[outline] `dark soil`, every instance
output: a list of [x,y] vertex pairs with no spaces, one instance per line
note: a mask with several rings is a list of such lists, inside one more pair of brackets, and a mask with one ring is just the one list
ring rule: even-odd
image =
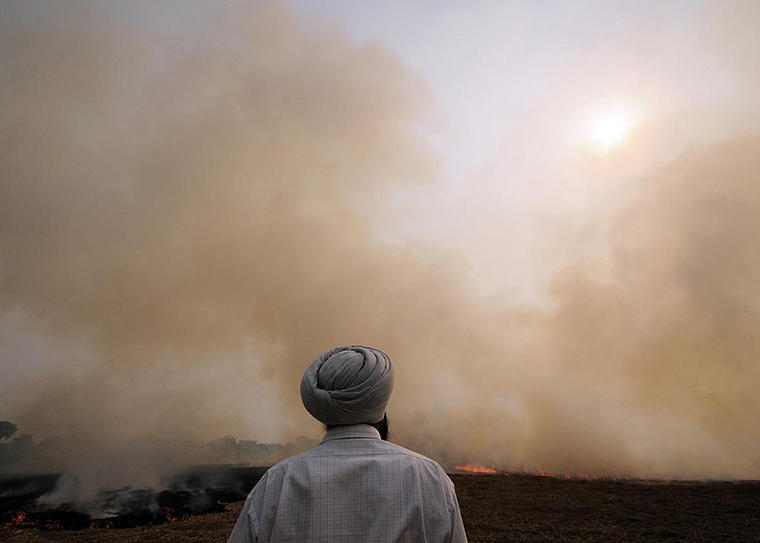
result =
[[469,540],[474,543],[509,542],[631,542],[636,541],[677,542],[760,542],[760,482],[718,483],[645,482],[594,480],[569,480],[530,476],[473,475],[453,475]]
[[[452,478],[456,486],[469,541],[473,543],[514,542],[697,542],[760,542],[760,482],[681,483],[591,480],[568,480],[534,476],[496,475],[465,475],[453,474]],[[243,503],[237,502],[228,506],[228,512],[188,516],[161,525],[124,529],[92,529],[76,531],[17,528],[0,531],[0,540],[20,543],[53,541],[80,542],[225,542]]]

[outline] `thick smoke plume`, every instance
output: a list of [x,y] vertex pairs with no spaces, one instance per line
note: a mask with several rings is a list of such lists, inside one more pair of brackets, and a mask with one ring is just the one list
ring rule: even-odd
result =
[[389,411],[396,439],[446,462],[471,461],[515,468],[641,476],[760,477],[760,331],[760,140],[749,137],[694,151],[642,179],[627,195],[623,209],[599,222],[610,247],[602,261],[584,261],[554,278],[549,306],[516,308],[483,296],[472,286],[462,259],[425,243],[391,244],[380,237],[384,223],[394,220],[393,193],[433,184],[437,160],[420,133],[433,114],[430,90],[381,45],[354,46],[336,27],[297,17],[272,3],[191,7],[173,23],[147,24],[147,4],[125,11],[105,3],[2,3],[0,12],[0,297],[4,327],[34,337],[40,355],[0,414],[30,433],[69,436],[52,469],[80,470],[97,458],[97,477],[113,476],[111,457],[127,458],[113,483],[127,483],[146,464],[158,473],[174,462],[201,459],[187,441],[223,436],[287,441],[319,430],[301,408],[297,393],[301,370],[322,351],[343,343],[367,343],[388,351],[397,363],[397,388]]

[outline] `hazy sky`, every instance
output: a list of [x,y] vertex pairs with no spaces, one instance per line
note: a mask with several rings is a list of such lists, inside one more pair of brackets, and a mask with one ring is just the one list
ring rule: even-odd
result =
[[[612,111],[631,112],[633,133],[656,129],[659,140],[649,144],[648,154],[618,166],[636,171],[674,157],[693,144],[720,140],[738,124],[756,122],[760,104],[757,88],[758,72],[750,59],[758,45],[751,16],[758,13],[752,2],[657,1],[435,2],[325,2],[301,0],[291,2],[300,12],[320,15],[337,24],[359,45],[377,42],[390,48],[431,87],[438,114],[425,132],[440,153],[441,169],[436,191],[411,195],[425,200],[409,220],[405,232],[434,235],[438,242],[463,251],[469,257],[476,280],[487,289],[509,288],[511,297],[526,295],[544,282],[543,271],[533,268],[524,254],[537,250],[544,214],[573,224],[595,210],[586,199],[605,176],[619,178],[628,172],[603,169],[624,153],[618,148],[606,154],[588,142],[596,119]],[[502,248],[495,251],[494,236],[501,241]],[[424,213],[439,206],[434,214]],[[633,134],[627,143],[633,148]]]
[[[397,361],[398,382],[390,412],[396,439],[448,463],[466,460],[517,468],[653,476],[760,477],[760,282],[760,38],[760,4],[753,1],[362,2],[294,0],[287,2],[0,2],[0,416],[37,435],[77,436],[47,469],[76,470],[100,457],[106,469],[121,440],[244,438],[281,441],[321,432],[300,407],[297,391],[301,371],[321,352],[341,343],[368,343],[384,349]],[[183,456],[170,446],[141,458],[146,465],[171,463]]]

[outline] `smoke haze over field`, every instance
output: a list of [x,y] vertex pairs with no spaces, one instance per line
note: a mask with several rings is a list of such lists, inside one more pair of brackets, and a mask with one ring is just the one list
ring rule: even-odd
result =
[[[668,477],[760,477],[760,138],[754,101],[738,89],[732,111],[690,101],[646,119],[627,149],[601,157],[563,142],[554,155],[545,131],[585,90],[573,86],[536,99],[547,107],[513,123],[528,128],[513,149],[503,140],[468,182],[450,183],[453,153],[433,135],[458,122],[432,75],[423,75],[381,38],[360,42],[343,26],[304,10],[273,3],[177,4],[86,2],[0,4],[0,250],[0,416],[37,435],[63,435],[56,462],[44,467],[113,477],[114,457],[130,459],[113,483],[127,484],[146,465],[158,472],[203,456],[186,443],[225,436],[282,442],[320,432],[297,398],[300,374],[313,358],[334,345],[363,342],[386,350],[397,362],[397,383],[389,413],[396,440],[446,462],[468,461],[529,470]],[[739,3],[715,16],[717,42],[699,39],[736,73],[760,51],[751,31],[730,31],[753,7]],[[532,280],[518,296],[510,282],[501,293],[482,285],[516,269]],[[748,68],[740,83],[758,89],[757,73]],[[651,30],[644,22],[629,35],[643,41]],[[584,81],[584,66],[578,66],[574,81]]]

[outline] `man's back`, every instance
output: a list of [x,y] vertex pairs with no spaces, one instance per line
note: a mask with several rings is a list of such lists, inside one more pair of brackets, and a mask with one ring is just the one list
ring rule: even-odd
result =
[[371,425],[359,424],[332,428],[318,447],[285,460],[271,468],[250,494],[228,543],[270,542],[379,543],[411,542],[420,543],[467,542],[453,485],[440,466],[432,460],[380,439],[379,433]]

